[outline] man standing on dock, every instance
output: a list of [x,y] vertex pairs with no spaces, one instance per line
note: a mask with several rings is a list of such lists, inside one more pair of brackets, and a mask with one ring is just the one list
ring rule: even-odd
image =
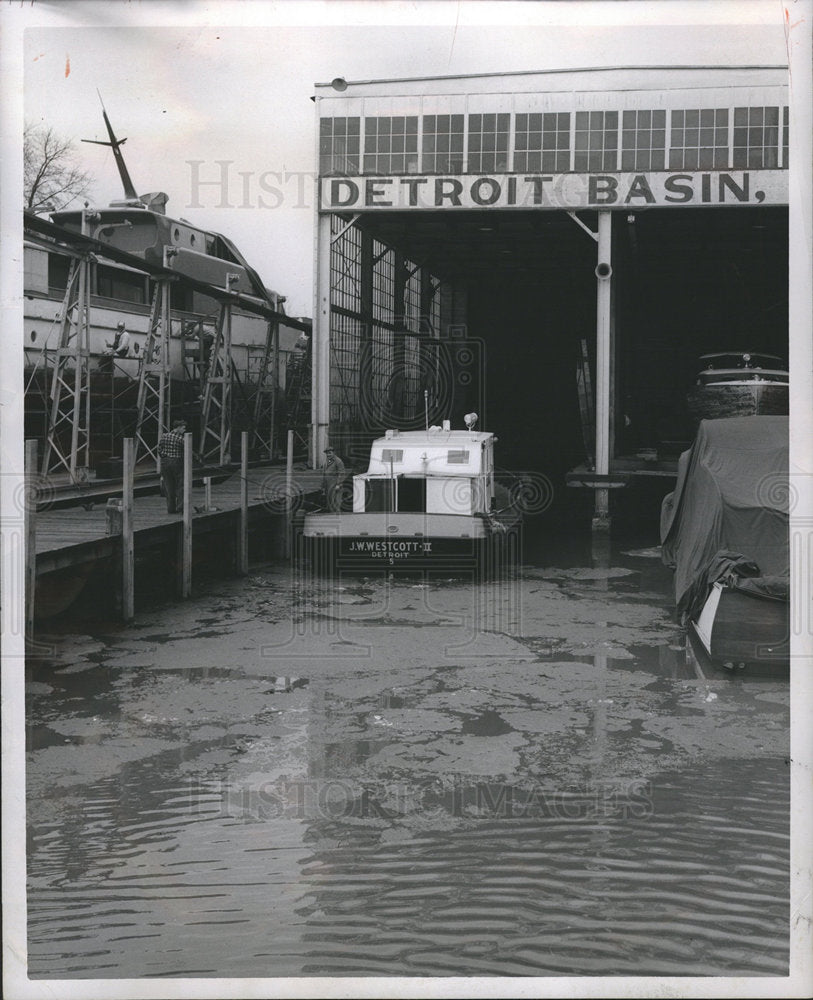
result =
[[158,453],[161,459],[161,472],[167,504],[167,510],[169,514],[179,513],[179,494],[182,483],[183,471],[184,443],[184,437],[186,430],[186,424],[184,420],[180,419],[174,421],[171,430],[163,434],[158,445]]
[[341,511],[342,501],[342,485],[346,477],[345,467],[343,462],[334,452],[332,448],[328,447],[324,451],[325,459],[323,467],[322,487],[324,491],[328,510],[335,512]]

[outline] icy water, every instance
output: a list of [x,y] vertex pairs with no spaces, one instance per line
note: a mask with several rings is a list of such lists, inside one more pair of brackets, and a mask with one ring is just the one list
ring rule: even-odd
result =
[[155,609],[128,628],[107,624],[40,637],[53,651],[28,667],[29,974],[34,978],[104,978],[176,976],[785,975],[788,967],[788,677],[696,673],[672,616],[670,577],[651,548],[614,550],[608,568],[542,554],[512,582],[473,585],[457,578],[294,578],[283,565],[254,569],[247,580],[215,584],[186,604]]

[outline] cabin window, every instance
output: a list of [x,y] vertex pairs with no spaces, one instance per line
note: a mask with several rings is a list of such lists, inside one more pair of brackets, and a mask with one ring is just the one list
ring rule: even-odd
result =
[[450,449],[447,453],[447,464],[467,464],[469,461],[469,450],[465,449]]
[[96,294],[102,297],[135,303],[147,303],[147,279],[145,275],[134,271],[122,270],[98,264],[96,271]]
[[665,165],[665,144],[666,112],[662,110],[639,110],[637,111],[624,111],[622,118],[622,170],[646,171],[651,170],[663,170]]
[[508,156],[510,121],[510,114],[469,114],[468,119],[468,172],[483,173],[508,170]]
[[416,171],[418,164],[418,116],[381,116],[365,118],[364,162],[364,173],[389,174],[399,174]]
[[68,278],[70,270],[71,259],[69,257],[57,254],[50,254],[48,258],[48,283],[49,289],[64,291],[67,287]]
[[671,117],[671,136],[669,158],[669,169],[703,169],[724,168],[728,167],[728,109],[672,110]]
[[532,114],[516,114],[514,166],[514,171],[541,171],[568,172],[570,168],[570,113],[530,113]]
[[403,462],[403,449],[382,449],[382,460],[387,464],[391,463],[396,464]]
[[733,167],[747,169],[774,168],[778,167],[779,143],[779,107],[735,107],[734,112],[733,149]]
[[359,174],[360,132],[360,119],[356,117],[321,118],[320,125],[320,173],[324,175],[333,174]]
[[618,157],[618,111],[575,112],[575,171],[616,170]]

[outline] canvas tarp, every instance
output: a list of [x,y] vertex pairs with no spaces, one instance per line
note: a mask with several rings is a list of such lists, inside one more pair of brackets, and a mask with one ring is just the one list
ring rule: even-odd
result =
[[743,577],[749,591],[776,598],[788,573],[788,418],[784,416],[744,416],[702,421],[692,448],[680,457],[676,489],[664,499],[661,514],[661,537],[663,561],[675,569],[675,599],[679,615],[693,617],[715,579]]

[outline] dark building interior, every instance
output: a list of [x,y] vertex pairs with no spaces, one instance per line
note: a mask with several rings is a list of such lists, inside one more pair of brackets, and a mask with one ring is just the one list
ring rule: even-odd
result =
[[[480,426],[499,434],[499,462],[507,467],[538,469],[557,480],[586,457],[576,373],[583,341],[587,347],[593,388],[595,381],[597,243],[568,213],[560,211],[492,211],[388,213],[364,219],[377,237],[467,288],[467,333],[483,368],[458,383],[453,426],[470,409],[481,414]],[[694,432],[684,400],[697,374],[699,356],[714,351],[760,351],[779,355],[786,363],[788,348],[788,216],[786,208],[740,207],[623,210],[613,213],[613,287],[616,348],[614,420],[617,456],[647,448],[672,458],[690,443]],[[578,211],[578,217],[592,232],[597,231],[597,212]]]

